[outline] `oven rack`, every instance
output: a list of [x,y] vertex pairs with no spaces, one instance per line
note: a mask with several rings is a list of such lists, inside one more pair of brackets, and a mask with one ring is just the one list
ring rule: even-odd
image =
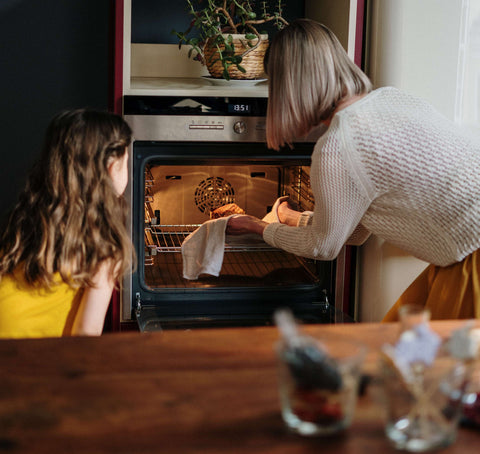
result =
[[310,177],[307,173],[303,168],[297,169],[295,168],[291,170],[291,182],[289,188],[296,195],[291,198],[295,201],[302,210],[313,210],[314,203],[314,199],[311,188],[310,181]]
[[[145,227],[145,242],[151,253],[161,252],[163,253],[167,252],[176,253],[180,252],[182,243],[187,237],[191,233],[201,226],[201,224],[187,224],[185,225],[150,225]],[[260,251],[271,251],[277,249],[267,244],[256,235],[240,235],[236,236],[226,236],[225,252]]]

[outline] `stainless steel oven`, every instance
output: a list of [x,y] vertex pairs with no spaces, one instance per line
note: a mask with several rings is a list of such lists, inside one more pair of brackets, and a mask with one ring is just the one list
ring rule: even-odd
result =
[[127,324],[136,321],[141,331],[175,328],[239,325],[261,325],[270,323],[275,307],[289,306],[300,320],[315,323],[345,321],[352,312],[349,291],[351,284],[348,251],[343,251],[335,261],[317,261],[304,259],[271,247],[261,240],[244,244],[227,237],[223,266],[219,277],[204,275],[193,281],[183,279],[181,245],[186,236],[209,218],[211,210],[228,203],[235,203],[248,213],[261,218],[270,211],[275,200],[281,195],[289,195],[302,210],[312,209],[314,202],[309,183],[310,157],[315,139],[322,131],[316,131],[290,149],[274,151],[265,146],[265,118],[267,99],[261,98],[138,96],[126,96],[124,102],[125,117],[135,133],[130,156],[130,182],[127,194],[131,208],[130,230],[138,258],[137,270],[124,281],[121,296],[121,322]]

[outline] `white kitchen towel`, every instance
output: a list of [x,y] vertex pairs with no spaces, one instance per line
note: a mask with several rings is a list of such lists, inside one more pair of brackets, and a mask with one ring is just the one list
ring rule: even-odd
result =
[[[207,221],[192,233],[188,235],[182,244],[183,278],[190,280],[197,280],[200,274],[209,274],[218,277],[222,267],[224,255],[225,243],[225,233],[227,224],[230,217],[238,215],[234,214],[229,216]],[[263,219],[266,223],[279,222],[277,211],[279,204],[283,201],[288,199],[288,197],[280,197],[276,201],[271,210]],[[253,240],[258,240],[259,236],[255,234]],[[244,241],[247,235],[243,235],[242,241]]]
[[225,232],[228,220],[233,215],[225,217],[207,221],[192,233],[188,235],[182,244],[183,274],[184,278],[190,280],[196,280],[200,274],[209,274],[215,276],[219,275],[223,263],[225,239]]

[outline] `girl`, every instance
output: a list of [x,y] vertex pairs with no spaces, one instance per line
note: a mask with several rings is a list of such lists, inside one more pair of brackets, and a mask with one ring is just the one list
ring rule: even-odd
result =
[[105,316],[116,280],[131,268],[132,246],[125,227],[126,204],[122,195],[128,182],[128,146],[131,140],[131,130],[121,117],[112,114],[85,109],[62,112],[54,117],[47,129],[42,155],[28,177],[26,185],[9,217],[0,240],[0,337],[49,337],[75,335],[98,335],[102,333]]
[[269,76],[269,101],[267,115],[267,145],[275,150],[289,144],[321,123],[329,127],[314,147],[311,166],[311,184],[315,199],[315,212],[296,213],[285,201],[278,209],[280,223],[267,224],[253,217],[242,215],[230,218],[226,229],[229,234],[253,232],[260,234],[271,245],[301,256],[324,260],[334,259],[344,244],[360,245],[373,234],[432,264],[402,297],[385,319],[395,320],[398,305],[405,303],[422,304],[431,310],[432,318],[461,318],[480,317],[480,223],[480,137],[469,135],[444,117],[425,102],[392,87],[373,90],[367,77],[353,64],[335,36],[325,26],[302,18],[278,33],[271,44],[266,69]]

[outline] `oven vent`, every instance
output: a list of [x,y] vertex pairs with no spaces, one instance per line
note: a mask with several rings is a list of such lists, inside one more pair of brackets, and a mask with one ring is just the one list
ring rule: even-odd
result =
[[223,178],[213,176],[201,181],[195,191],[194,197],[197,208],[203,213],[209,215],[211,211],[224,205],[235,202],[235,192],[231,184]]

